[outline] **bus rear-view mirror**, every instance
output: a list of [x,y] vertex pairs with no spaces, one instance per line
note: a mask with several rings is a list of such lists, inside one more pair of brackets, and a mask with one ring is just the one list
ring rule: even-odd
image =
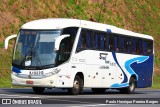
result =
[[56,39],[55,44],[55,52],[58,52],[61,41],[65,38],[69,37],[71,35],[67,34],[65,34],[60,36]]
[[17,34],[15,34],[10,36],[9,36],[5,39],[4,48],[7,49],[8,49],[9,40],[17,37]]

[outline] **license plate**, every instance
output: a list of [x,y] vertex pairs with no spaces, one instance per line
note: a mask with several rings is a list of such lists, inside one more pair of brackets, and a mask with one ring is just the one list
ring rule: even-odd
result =
[[33,84],[33,81],[26,81],[26,84]]
[[42,71],[31,71],[30,70],[29,75],[40,76],[41,76],[45,73]]

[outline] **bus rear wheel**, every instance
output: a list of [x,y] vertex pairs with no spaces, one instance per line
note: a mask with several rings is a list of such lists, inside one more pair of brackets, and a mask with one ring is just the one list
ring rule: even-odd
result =
[[42,94],[44,92],[45,88],[41,87],[32,87],[33,90],[35,94]]
[[129,86],[126,88],[124,88],[120,89],[120,93],[129,94],[130,94],[134,93],[136,86],[136,82],[135,78],[131,77],[130,79]]
[[68,89],[69,94],[76,95],[77,95],[83,92],[83,80],[77,75],[74,80],[73,85],[73,87]]
[[92,90],[91,88],[92,92],[97,93],[105,93],[106,89],[104,88],[92,88]]

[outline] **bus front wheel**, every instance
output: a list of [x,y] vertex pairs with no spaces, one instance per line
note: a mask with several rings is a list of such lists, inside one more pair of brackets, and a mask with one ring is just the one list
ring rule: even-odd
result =
[[76,95],[77,95],[83,92],[83,81],[77,74],[77,77],[76,75],[73,83],[73,87],[68,89],[69,94]]
[[34,92],[34,93],[38,94],[42,94],[44,92],[45,88],[41,87],[32,87],[32,88]]
[[129,86],[126,88],[124,88],[120,89],[120,93],[129,94],[130,94],[134,93],[136,86],[136,82],[135,78],[131,77],[130,79]]

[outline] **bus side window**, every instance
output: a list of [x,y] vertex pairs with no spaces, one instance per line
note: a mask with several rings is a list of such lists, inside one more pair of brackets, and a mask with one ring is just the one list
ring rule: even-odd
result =
[[139,43],[140,45],[139,40],[139,39],[136,39],[136,54],[140,54]]
[[147,41],[145,40],[143,40],[143,55],[147,55]]
[[132,53],[132,47],[131,49],[132,45],[131,41],[132,43],[131,38],[127,38],[127,52],[128,54]]
[[109,51],[114,51],[114,38],[111,34],[111,36],[109,36],[109,46],[108,47]]
[[87,44],[87,48],[90,49],[91,47],[91,33],[88,29],[86,33],[87,35],[86,39],[88,40],[86,40]]
[[91,48],[91,49],[95,49],[95,41],[94,32],[92,31],[90,31],[90,35],[91,37],[90,38],[91,42],[90,40]]
[[116,34],[114,37],[114,51],[118,52],[119,50],[117,45],[118,37]]
[[143,53],[143,43],[142,39],[139,39],[139,50],[141,51],[138,53],[142,55]]
[[83,50],[87,48],[87,39],[86,30],[84,29],[82,29],[81,32],[78,42],[77,51],[79,51]]
[[121,43],[122,51],[120,52],[124,53],[125,52],[124,43],[124,37],[122,36],[120,40],[122,41],[120,41]]
[[82,31],[82,36],[81,34],[82,38],[82,48],[85,49],[87,48],[87,41],[86,36],[87,38],[86,31]]
[[147,43],[147,47],[148,45],[147,50],[147,55],[149,55],[153,53],[153,41],[149,41],[148,39]]
[[94,33],[95,41],[95,47],[98,51],[99,47],[99,39],[100,37],[98,32],[96,32]]
[[104,50],[104,33],[101,33],[100,36],[100,49],[103,50]]
[[133,49],[132,53],[135,54],[136,54],[136,39],[134,38],[132,38],[132,51]]
[[128,42],[126,37],[124,37],[124,53],[127,53],[128,44],[126,43]]
[[117,47],[116,52],[120,52],[121,54],[122,50],[122,41],[121,43],[122,38],[119,34],[117,37]]
[[104,50],[107,51],[108,51],[108,38],[107,34],[104,34]]

